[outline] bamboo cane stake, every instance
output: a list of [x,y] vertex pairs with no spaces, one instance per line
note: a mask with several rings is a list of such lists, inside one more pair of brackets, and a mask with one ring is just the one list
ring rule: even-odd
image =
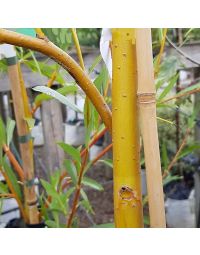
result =
[[48,56],[53,59],[66,70],[70,73],[77,83],[83,90],[91,101],[97,110],[106,126],[107,126],[110,132],[112,131],[112,116],[110,110],[103,97],[88,76],[76,62],[65,52],[59,48],[49,41],[19,34],[5,29],[0,29],[0,43],[6,43],[27,48],[40,52]]
[[165,217],[164,202],[160,157],[158,135],[157,128],[156,115],[156,111],[155,90],[154,83],[153,60],[152,56],[151,33],[151,29],[136,29],[136,40],[137,62],[138,84],[138,97],[140,113],[141,131],[144,147],[145,160],[147,180],[147,184],[149,203],[150,219],[150,223],[151,227],[166,227]]
[[[20,150],[23,164],[25,183],[24,187],[25,201],[25,207],[27,211],[29,223],[31,224],[35,224],[39,223],[39,216],[37,206],[37,199],[35,191],[34,185],[26,185],[26,183],[34,181],[34,176],[33,159],[31,151],[31,145],[32,141],[30,140],[20,144]],[[18,66],[16,63],[8,66],[8,75],[10,80],[11,90],[14,107],[17,129],[19,137],[26,137],[30,134],[25,119],[24,107],[22,99],[22,93],[19,76],[18,70]]]
[[138,120],[137,97],[136,93],[137,91],[136,55],[135,48],[135,29],[112,29],[112,48],[113,70],[112,93],[112,121],[113,129],[112,133],[113,141],[113,154],[114,176],[114,209],[115,227],[120,228],[124,228],[143,227],[143,214],[141,188],[140,172],[139,157],[139,139]]

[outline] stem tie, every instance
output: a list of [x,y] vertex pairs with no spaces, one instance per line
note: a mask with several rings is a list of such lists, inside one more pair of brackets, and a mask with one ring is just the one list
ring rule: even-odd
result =
[[155,92],[151,93],[139,93],[137,94],[139,103],[142,104],[152,104],[156,102],[156,99]]

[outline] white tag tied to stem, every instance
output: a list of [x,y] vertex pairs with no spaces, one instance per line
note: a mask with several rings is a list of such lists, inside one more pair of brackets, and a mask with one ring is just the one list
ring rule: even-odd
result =
[[5,58],[8,59],[6,58],[11,58],[16,56],[16,52],[13,45],[7,44],[1,44],[0,47],[0,60]]
[[112,78],[112,61],[110,45],[110,41],[112,40],[112,36],[111,29],[109,28],[103,28],[102,31],[100,42],[100,51],[103,59],[108,70],[110,78]]

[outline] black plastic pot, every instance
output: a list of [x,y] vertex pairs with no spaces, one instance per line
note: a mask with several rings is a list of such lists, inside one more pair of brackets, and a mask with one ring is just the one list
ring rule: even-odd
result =
[[6,228],[45,228],[45,226],[46,226],[44,222],[42,222],[38,224],[27,224],[23,221],[24,220],[19,218],[17,219],[13,219],[10,221],[9,222],[6,226]]

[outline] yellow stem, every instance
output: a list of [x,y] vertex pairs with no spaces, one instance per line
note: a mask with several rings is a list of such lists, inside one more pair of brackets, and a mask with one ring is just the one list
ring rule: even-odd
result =
[[85,70],[84,62],[83,59],[81,50],[78,38],[77,33],[75,28],[72,28],[71,30],[73,39],[76,49],[77,54],[81,68],[84,70]]
[[46,37],[44,33],[42,32],[41,28],[35,28],[35,31],[37,35],[40,39],[45,39]]
[[114,183],[114,210],[115,226],[118,228],[124,228],[143,227],[143,214],[142,203],[141,186],[140,173],[139,152],[140,148],[139,143],[138,114],[137,101],[137,81],[136,58],[135,33],[135,29],[112,29],[112,47],[113,69],[112,97],[113,125],[113,130],[112,134],[113,138],[113,149]]
[[[73,28],[71,29],[72,35],[76,49],[77,54],[79,61],[81,67],[84,72],[85,68],[82,54],[79,41],[78,38],[77,33],[75,28]],[[86,122],[87,126],[89,124],[90,112],[89,101],[87,96],[85,100],[86,110]]]

